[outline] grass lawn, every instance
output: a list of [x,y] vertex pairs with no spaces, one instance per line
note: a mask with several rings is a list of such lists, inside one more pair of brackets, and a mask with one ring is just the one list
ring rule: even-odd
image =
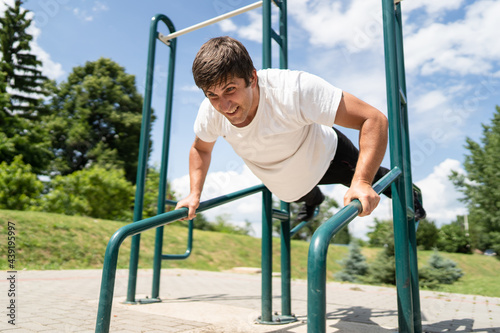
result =
[[[0,210],[0,240],[6,245],[8,221],[16,225],[16,255],[15,270],[79,269],[102,268],[106,245],[113,233],[126,223],[84,217],[68,216],[47,213]],[[260,267],[261,241],[257,238],[246,236],[194,230],[193,253],[187,260],[162,262],[163,267],[182,268],[215,271],[222,271],[237,267]],[[441,287],[438,291],[500,297],[500,283],[498,283],[498,272],[500,272],[500,260],[488,256],[441,253],[444,257],[454,260],[466,274],[455,284]],[[187,241],[187,229],[174,223],[165,227],[163,254],[180,254],[185,252]],[[307,279],[307,256],[309,243],[301,241],[292,241],[292,277],[298,279]],[[139,268],[152,268],[155,232],[151,230],[141,234],[141,246],[139,264]],[[341,269],[338,262],[347,255],[348,247],[331,245],[329,249],[328,264],[328,278],[333,281],[333,274]],[[118,268],[128,268],[131,241],[129,237],[121,246],[118,264]],[[279,239],[273,239],[273,271],[280,272],[280,248]],[[7,247],[2,246],[0,268],[8,271]],[[433,251],[419,251],[419,266],[425,265]],[[371,261],[381,249],[373,248],[363,248],[363,254]]]

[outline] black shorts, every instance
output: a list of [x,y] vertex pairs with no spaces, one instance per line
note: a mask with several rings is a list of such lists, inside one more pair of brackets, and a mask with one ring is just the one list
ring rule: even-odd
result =
[[[335,155],[328,169],[317,185],[336,184],[341,184],[350,187],[354,175],[357,162],[358,161],[359,151],[347,137],[337,129],[333,128],[337,134],[338,138],[338,143]],[[310,192],[295,202],[312,202],[317,201],[319,189],[316,185]],[[390,171],[388,168],[380,167],[375,175],[373,183],[377,181]],[[391,198],[391,190],[389,186],[383,193],[387,196]]]

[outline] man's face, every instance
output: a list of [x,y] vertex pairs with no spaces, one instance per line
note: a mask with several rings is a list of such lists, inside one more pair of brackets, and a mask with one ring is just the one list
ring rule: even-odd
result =
[[231,77],[227,81],[220,85],[209,88],[205,91],[205,94],[214,108],[228,119],[230,123],[237,127],[243,127],[248,125],[253,119],[257,111],[259,96],[256,71],[254,71],[248,87],[243,78]]

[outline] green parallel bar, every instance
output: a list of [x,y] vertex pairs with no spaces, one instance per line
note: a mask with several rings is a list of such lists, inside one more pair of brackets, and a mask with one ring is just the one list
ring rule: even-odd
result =
[[[405,151],[405,164],[406,170],[404,170],[405,182],[405,193],[407,198],[413,198],[413,185],[411,167],[411,153],[409,135],[409,127],[408,114],[406,80],[405,69],[402,25],[401,2],[396,5],[396,36],[398,63],[398,72],[400,89],[404,97],[404,101],[402,101],[402,123],[405,134],[402,138],[404,142]],[[416,234],[416,230],[413,226],[415,222],[413,213],[409,221],[408,233],[409,247],[409,259],[411,283],[412,300],[413,304],[412,310],[413,316],[413,327],[415,333],[422,333],[421,312],[419,289],[419,281]],[[411,199],[406,204],[414,211],[413,200]]]
[[[133,222],[143,219],[142,218],[145,179],[146,178],[148,154],[149,148],[149,136],[151,125],[151,108],[153,84],[154,64],[156,45],[156,36],[157,26],[159,21],[169,22],[169,19],[163,15],[156,15],[152,20],[150,24],[150,30],[146,76],[146,82],[143,106],[140,142],[139,156],[136,181],[136,189]],[[132,238],[130,257],[128,285],[126,303],[135,303],[135,299],[140,242],[140,233]]]
[[[173,222],[182,218],[187,217],[188,211],[187,207],[165,213],[126,225],[115,232],[108,243],[104,258],[103,270],[101,284],[96,324],[96,333],[108,333],[109,331],[116,273],[118,256],[120,246],[127,237],[137,235],[145,231]],[[201,212],[224,204],[256,193],[261,192],[268,189],[263,185],[258,185],[249,188],[202,202],[196,212]]]
[[262,279],[262,292],[261,299],[262,307],[261,322],[272,322],[272,193],[266,188],[263,192],[262,203],[263,201],[262,210],[262,251],[261,255]]
[[287,212],[288,218],[281,221],[280,235],[281,241],[281,288],[282,316],[292,316],[291,309],[291,247],[290,224],[289,212],[290,210],[290,204],[282,201],[281,204],[281,210]]
[[[307,309],[308,307],[308,320],[307,333],[322,333],[326,332],[326,286],[327,258],[328,248],[331,240],[335,235],[339,231],[357,216],[362,209],[361,203],[356,199],[343,208],[319,227],[314,233],[310,243],[308,258],[308,279],[307,277],[308,288]],[[389,172],[374,185],[373,189],[379,194],[389,186],[393,182],[400,177],[402,173],[400,169],[396,167]]]
[[[412,184],[406,184],[407,177],[401,177],[392,186],[393,216],[395,248],[396,276],[399,332],[414,333],[414,322],[411,277],[409,260],[410,256],[408,236],[409,235],[407,209],[409,207],[406,187]],[[399,167],[405,174],[408,169],[404,153],[406,149],[403,136],[408,134],[404,131],[401,113],[400,87],[399,83],[396,25],[394,4],[393,0],[382,0],[383,18],[384,45],[389,125],[389,135],[391,155],[391,167]]]
[[187,246],[186,250],[184,254],[163,254],[161,257],[162,260],[182,260],[186,259],[191,255],[193,246],[193,236],[194,220],[189,220],[188,229],[188,235]]
[[[167,191],[167,178],[169,157],[169,153],[173,97],[176,50],[177,39],[173,38],[169,44],[170,51],[166,93],[166,98],[163,140],[162,151],[162,156],[160,168],[159,190],[157,208],[157,214],[161,214],[165,212],[165,203]],[[159,299],[160,278],[162,258],[163,240],[164,228],[163,226],[156,229],[155,245],[153,267],[152,292],[151,299]],[[163,20],[172,34],[175,30],[175,26],[166,16]],[[155,36],[158,37],[158,32],[155,30]],[[155,37],[155,43],[158,41]]]
[[299,231],[309,223],[309,221],[303,221],[294,227],[290,232],[290,236],[292,237]]

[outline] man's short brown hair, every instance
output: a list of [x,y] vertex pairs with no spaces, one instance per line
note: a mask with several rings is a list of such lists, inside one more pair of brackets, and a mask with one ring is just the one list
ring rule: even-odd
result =
[[213,38],[202,45],[193,62],[192,70],[195,84],[204,91],[210,88],[224,83],[229,79],[235,77],[244,79],[247,86],[249,85],[253,73],[254,67],[252,60],[248,52],[242,43],[231,37],[226,36]]

